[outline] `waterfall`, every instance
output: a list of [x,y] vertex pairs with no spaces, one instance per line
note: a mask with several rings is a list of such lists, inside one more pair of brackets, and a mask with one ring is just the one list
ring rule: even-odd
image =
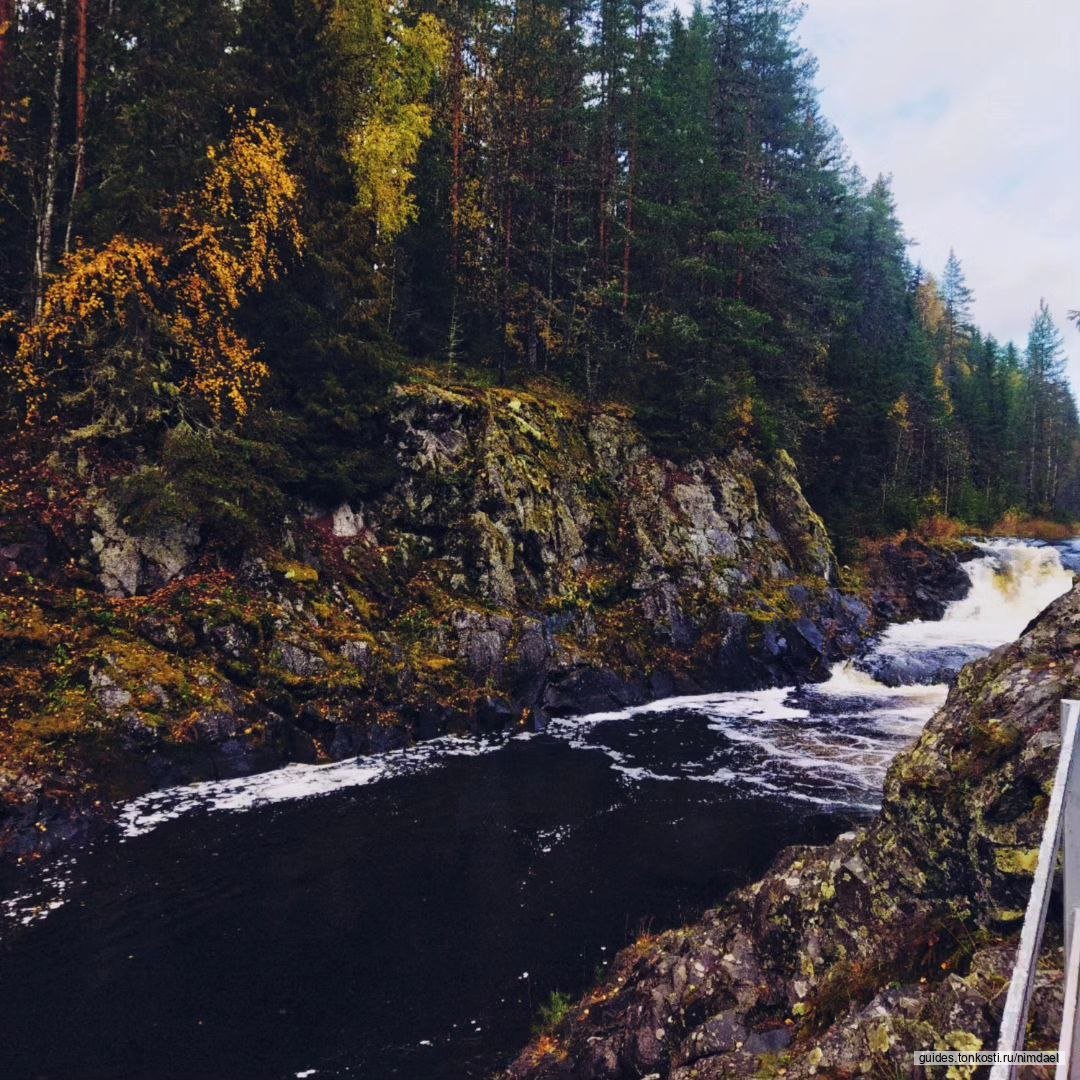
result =
[[973,586],[965,598],[950,604],[940,622],[918,621],[890,626],[873,649],[855,665],[888,686],[948,681],[964,664],[1002,644],[1016,640],[1033,617],[1072,586],[1072,573],[1063,564],[1061,552],[1052,546],[1034,546],[1006,539],[979,543],[984,555],[966,565]]
[[[964,599],[951,603],[940,621],[917,621],[889,626],[861,659],[836,663],[827,682],[792,688],[675,698],[625,710],[555,721],[548,731],[579,748],[600,750],[608,755],[614,768],[632,782],[688,780],[724,784],[740,790],[823,805],[869,810],[878,805],[885,774],[892,757],[916,738],[924,724],[944,702],[949,684],[963,665],[1017,638],[1038,613],[1072,586],[1073,577],[1057,547],[1006,540],[979,542],[983,554],[966,565],[973,585]],[[672,760],[669,732],[673,724],[687,731],[703,720],[714,738],[690,759]],[[635,738],[626,738],[625,725],[632,720]]]
[[[836,664],[828,682],[789,688],[672,698],[624,710],[553,720],[544,735],[582,750],[603,752],[626,783],[689,781],[716,784],[819,804],[871,808],[877,803],[886,768],[894,755],[914,738],[945,697],[948,682],[965,663],[1018,636],[1028,621],[1073,583],[1057,547],[996,540],[979,544],[984,554],[966,565],[973,585],[965,599],[951,603],[941,621],[890,626],[862,659]],[[237,811],[331,793],[392,778],[425,773],[458,757],[497,752],[508,740],[443,737],[397,752],[322,765],[295,764],[264,774],[154,791],[126,805],[120,817],[123,834],[133,838],[194,809]]]

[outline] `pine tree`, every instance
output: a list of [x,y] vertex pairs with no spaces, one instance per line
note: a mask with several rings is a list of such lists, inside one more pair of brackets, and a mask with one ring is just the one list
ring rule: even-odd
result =
[[941,279],[941,295],[945,305],[947,318],[959,327],[970,322],[971,306],[975,296],[967,285],[962,266],[953,249],[950,250]]
[[1070,407],[1071,399],[1067,389],[1063,340],[1054,322],[1045,300],[1041,300],[1039,308],[1032,322],[1024,358],[1028,431],[1028,442],[1025,468],[1028,504],[1045,512],[1054,510],[1068,437],[1075,432],[1075,406]]

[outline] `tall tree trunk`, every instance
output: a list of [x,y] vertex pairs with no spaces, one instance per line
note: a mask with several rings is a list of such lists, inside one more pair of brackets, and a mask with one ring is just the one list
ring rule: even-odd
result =
[[1051,415],[1046,436],[1046,466],[1043,485],[1043,501],[1052,506],[1053,449],[1055,436],[1055,426],[1054,417]]
[[1032,399],[1031,422],[1031,434],[1029,448],[1029,458],[1027,472],[1027,496],[1029,507],[1036,502],[1035,483],[1035,475],[1037,451],[1036,446],[1038,415],[1037,399],[1033,393]]
[[89,0],[76,0],[77,8],[76,41],[76,105],[75,128],[75,158],[73,183],[64,243],[64,254],[70,253],[76,204],[85,182],[85,145],[87,62],[87,17]]
[[[603,112],[599,181],[598,188],[598,207],[599,223],[598,234],[599,260],[602,278],[606,278],[608,262],[608,243],[609,163],[611,139],[610,135],[608,113],[609,107],[605,100],[602,106]],[[606,97],[606,89],[601,95]]]
[[7,63],[10,43],[13,39],[15,28],[15,0],[0,0],[0,93],[5,92],[8,80]]
[[9,92],[10,86],[9,59],[16,28],[16,15],[15,0],[0,0],[0,155],[6,154],[6,129],[12,118],[9,106],[12,96]]
[[635,135],[632,131],[629,143],[627,201],[622,263],[622,310],[624,314],[628,311],[629,305],[631,266],[631,242],[633,226],[635,170],[636,166],[636,140]]
[[622,310],[624,314],[628,311],[629,305],[631,269],[631,247],[632,243],[635,188],[637,164],[637,126],[639,102],[639,83],[641,76],[641,61],[643,34],[643,3],[639,2],[636,8],[635,41],[635,65],[637,69],[634,74],[631,93],[631,109],[628,148],[627,203],[623,252],[622,295]]
[[561,166],[557,166],[555,180],[553,184],[551,219],[547,259],[547,274],[544,318],[548,328],[547,342],[544,349],[544,371],[547,372],[550,355],[551,330],[555,321],[555,268],[560,195],[562,186]]
[[462,174],[461,157],[463,138],[463,84],[464,80],[463,37],[461,30],[454,32],[450,70],[451,88],[451,177],[450,198],[451,220],[451,267],[456,285],[459,262],[460,209],[462,185]]
[[[742,171],[743,192],[748,194],[754,184],[755,163],[752,154],[754,115],[752,106],[748,103],[744,123],[744,151]],[[746,282],[746,251],[744,243],[740,241],[737,247],[737,270],[735,299],[742,301]],[[755,196],[750,216],[751,220],[756,212],[757,200]],[[748,224],[744,214],[743,225]]]
[[501,311],[502,327],[499,369],[499,382],[505,384],[508,365],[508,338],[510,325],[511,257],[513,238],[512,226],[513,210],[512,186],[508,175],[506,185],[503,233],[503,253]]
[[612,28],[611,24],[610,3],[601,0],[601,38],[600,47],[601,59],[600,84],[601,141],[598,186],[598,226],[599,264],[602,281],[607,278],[609,248],[609,206],[613,176],[611,161],[614,146],[612,97],[614,75],[610,57]]
[[33,318],[38,319],[42,312],[45,294],[45,282],[51,260],[53,220],[55,213],[56,184],[58,169],[61,91],[67,36],[67,0],[63,0],[60,9],[54,76],[50,102],[50,127],[39,207],[32,274]]
[[921,434],[919,458],[918,471],[918,492],[920,496],[924,495],[927,487],[926,480],[926,463],[927,441],[927,426],[923,425]]

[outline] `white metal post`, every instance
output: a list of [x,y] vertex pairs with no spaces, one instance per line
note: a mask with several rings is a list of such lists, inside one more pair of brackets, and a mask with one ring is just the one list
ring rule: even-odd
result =
[[[1014,965],[1014,969],[1003,1011],[998,1048],[1002,1053],[1022,1050],[1027,1018],[1049,901],[1062,839],[1067,792],[1071,791],[1074,845],[1080,834],[1076,820],[1077,802],[1076,792],[1080,785],[1080,755],[1077,751],[1077,734],[1080,729],[1080,701],[1062,702],[1062,740],[1037,863]],[[1018,1066],[1000,1061],[991,1067],[990,1080],[1008,1080],[1018,1075]],[[1080,899],[1076,890],[1080,861],[1080,852],[1074,847],[1071,851],[1072,892],[1066,892],[1066,903],[1071,896],[1074,906]],[[1066,851],[1066,881],[1070,871],[1070,852]],[[1072,920],[1072,909],[1066,908],[1066,927]],[[1063,1017],[1063,1029],[1072,1022],[1072,1018]],[[1077,1077],[1069,1076],[1067,1080],[1080,1080],[1080,1072]],[[1067,929],[1071,947],[1073,932]]]
[[[1064,912],[1064,954],[1067,959],[1072,956],[1072,951],[1075,914],[1080,905],[1080,774],[1075,764],[1069,771],[1063,806],[1063,853],[1062,857]],[[1062,700],[1061,707],[1062,753],[1076,755],[1077,730],[1080,723],[1080,700]]]
[[1056,1075],[1063,1080],[1074,1080],[1080,1076],[1080,910],[1075,910],[1072,919],[1067,921],[1067,928],[1071,931],[1072,951],[1065,954],[1066,970],[1066,982]]

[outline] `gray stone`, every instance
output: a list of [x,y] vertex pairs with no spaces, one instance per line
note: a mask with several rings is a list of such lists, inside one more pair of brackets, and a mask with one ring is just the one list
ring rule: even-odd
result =
[[293,643],[282,642],[275,651],[277,660],[285,670],[298,677],[312,677],[322,674],[326,671],[326,664],[324,660],[313,652]]
[[129,706],[132,700],[132,693],[117,685],[113,678],[103,669],[92,669],[89,676],[91,688],[105,712],[110,715],[116,715]]
[[170,582],[189,569],[200,539],[198,530],[192,523],[152,530],[141,536],[130,534],[118,523],[114,510],[109,504],[102,502],[95,507],[96,528],[90,536],[90,546],[97,558],[99,579],[106,593],[111,596],[129,596],[152,591]]
[[366,671],[370,669],[372,661],[372,652],[370,644],[363,640],[350,640],[344,642],[339,648],[339,654],[347,661],[362,671]]

